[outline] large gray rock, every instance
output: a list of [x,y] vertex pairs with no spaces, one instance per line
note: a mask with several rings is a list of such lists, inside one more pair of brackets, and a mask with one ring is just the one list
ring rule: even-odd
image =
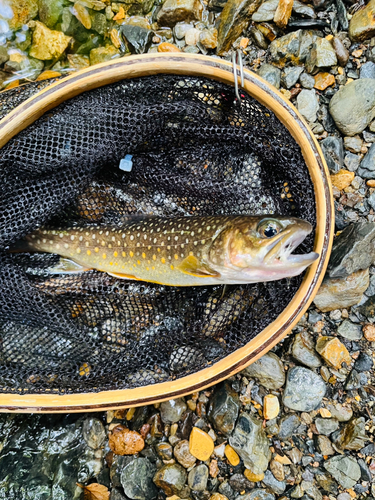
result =
[[330,102],[329,110],[337,126],[344,135],[352,136],[363,131],[375,117],[375,79],[359,79],[351,82],[340,89],[333,97]]
[[316,37],[306,30],[296,30],[284,36],[276,38],[269,46],[271,59],[274,62],[280,67],[284,67],[285,64],[289,62],[293,65],[299,66],[305,61],[309,54]]
[[375,223],[363,222],[351,224],[351,225],[344,229],[340,235],[335,238],[328,267],[328,273],[331,278],[335,278],[346,277],[355,272],[369,268],[371,264],[375,261]]
[[301,363],[311,368],[316,368],[322,365],[320,358],[315,351],[315,347],[314,342],[311,336],[308,332],[304,331],[295,336],[292,348],[292,354],[295,359]]
[[167,496],[178,495],[180,491],[184,488],[186,482],[187,476],[186,472],[182,466],[177,464],[167,464],[157,471],[154,476],[153,480],[157,487],[163,489]]
[[203,491],[206,489],[208,478],[208,466],[202,464],[195,467],[189,472],[188,479],[188,484],[191,489],[195,491]]
[[343,141],[341,137],[339,138],[335,136],[329,136],[320,143],[320,144],[326,160],[329,170],[333,173],[337,173],[343,166],[344,158],[344,154]]
[[252,20],[255,22],[262,22],[269,21],[273,20],[274,15],[276,11],[279,1],[280,0],[268,0],[261,4],[257,11],[252,15]]
[[317,37],[316,38],[311,51],[310,51],[306,61],[306,66],[308,71],[311,72],[316,68],[322,68],[329,67],[337,65],[337,60],[336,53],[330,42],[326,38]]
[[151,500],[157,496],[157,490],[153,482],[153,478],[156,471],[156,466],[150,462],[147,458],[136,458],[129,463],[129,464],[125,466],[121,474],[121,483],[127,497],[133,500]]
[[318,433],[327,436],[338,429],[339,425],[338,421],[334,419],[320,418],[319,416],[315,421],[315,423]]
[[309,122],[315,122],[317,117],[317,113],[319,109],[319,103],[314,89],[308,90],[304,89],[297,95],[297,109],[305,119]]
[[264,485],[268,487],[274,493],[278,495],[280,495],[285,491],[286,487],[286,482],[277,480],[270,470],[265,471],[265,476],[263,480]]
[[339,335],[350,340],[359,340],[363,337],[362,330],[361,326],[357,324],[353,323],[349,320],[344,320],[344,322],[338,327],[337,331]]
[[256,361],[245,369],[243,372],[247,376],[256,378],[265,388],[275,390],[283,386],[285,382],[285,373],[283,365],[280,359],[276,354],[269,352]]
[[217,387],[210,399],[208,412],[208,416],[215,429],[221,431],[226,436],[230,435],[234,428],[239,412],[241,405],[238,394],[233,390],[228,382],[224,382]]
[[360,468],[358,464],[355,459],[349,456],[335,456],[330,459],[324,462],[323,461],[323,465],[328,472],[336,479],[343,488],[352,488],[361,477],[361,473]]
[[375,143],[373,143],[365,156],[361,162],[358,169],[358,175],[363,178],[368,179],[374,179],[375,177]]
[[298,66],[294,67],[289,67],[285,68],[282,74],[281,81],[286,88],[288,89],[294,86],[297,82],[300,76],[303,71],[303,66]]
[[288,373],[286,386],[283,397],[283,402],[285,406],[294,410],[307,412],[319,407],[326,391],[326,385],[321,377],[309,369],[302,367],[293,367]]
[[368,269],[356,272],[344,278],[329,278],[324,280],[314,299],[314,304],[323,312],[350,307],[359,303],[363,299],[363,294],[369,286],[369,272]]
[[260,68],[258,72],[258,75],[265,79],[267,81],[272,85],[278,89],[280,88],[281,73],[280,69],[270,64],[264,63]]
[[245,467],[250,469],[254,474],[260,474],[266,470],[271,457],[271,452],[269,446],[269,442],[261,422],[254,417],[246,413],[242,413],[239,418],[238,422],[232,435],[229,439],[229,443],[242,459],[244,461]]

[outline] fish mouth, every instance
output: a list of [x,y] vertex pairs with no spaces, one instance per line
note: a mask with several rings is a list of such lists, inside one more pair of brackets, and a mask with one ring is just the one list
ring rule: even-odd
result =
[[294,254],[292,253],[312,231],[312,225],[306,221],[303,221],[303,224],[296,228],[288,228],[272,240],[271,244],[264,259],[265,263],[269,265],[277,265],[281,264],[290,267],[306,267],[314,262],[320,255],[314,251],[306,254]]

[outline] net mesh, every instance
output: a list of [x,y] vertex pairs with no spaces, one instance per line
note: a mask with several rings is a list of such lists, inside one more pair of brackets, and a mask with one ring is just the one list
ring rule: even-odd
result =
[[[85,93],[67,101],[42,117],[7,143],[0,152],[1,181],[0,189],[0,391],[22,393],[68,393],[130,388],[169,380],[195,372],[221,359],[248,342],[276,318],[288,304],[301,283],[302,277],[274,282],[229,287],[223,295],[222,286],[183,288],[120,280],[96,270],[76,275],[51,275],[48,270],[60,257],[50,254],[8,254],[8,246],[40,226],[57,227],[68,225],[122,225],[130,214],[180,215],[255,214],[276,213],[304,218],[314,225],[315,217],[313,186],[299,147],[273,113],[249,96],[243,96],[241,104],[235,101],[233,88],[204,78],[163,75],[124,81]],[[128,154],[134,155],[131,173],[120,171],[118,162]],[[301,245],[300,252],[312,251],[313,234]]]

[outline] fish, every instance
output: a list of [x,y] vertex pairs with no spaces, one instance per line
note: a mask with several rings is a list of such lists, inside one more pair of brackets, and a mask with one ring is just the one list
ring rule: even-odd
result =
[[[316,252],[297,254],[292,253],[312,230],[312,225],[304,220],[287,216],[274,216],[221,215],[217,216],[187,216],[167,218],[157,216],[138,218],[121,226],[95,226],[58,229],[39,229],[18,243],[11,251],[38,251],[58,254],[72,263],[72,273],[93,269],[99,270],[117,278],[150,282],[170,286],[202,286],[222,284],[240,284],[272,281],[299,275],[320,256]],[[61,272],[69,272],[69,263]]]

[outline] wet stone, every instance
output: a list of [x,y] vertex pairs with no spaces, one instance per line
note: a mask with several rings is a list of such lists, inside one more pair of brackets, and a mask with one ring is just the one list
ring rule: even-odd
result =
[[360,79],[350,82],[339,90],[331,99],[329,108],[332,116],[337,126],[343,134],[350,136],[355,135],[363,131],[375,116],[375,79],[370,79]]
[[102,423],[98,419],[90,417],[84,421],[82,430],[83,436],[88,446],[94,450],[100,448],[104,442],[106,435],[104,427]]
[[256,11],[262,0],[228,0],[224,7],[220,17],[220,24],[218,30],[218,42],[217,53],[220,55],[229,50],[232,44],[242,33],[244,29],[246,29],[250,22],[252,14]]
[[320,358],[315,351],[314,341],[309,333],[304,331],[300,333],[295,336],[292,348],[292,354],[295,359],[301,363],[311,368],[316,368],[321,366],[321,362]]
[[375,0],[371,0],[364,8],[357,11],[353,16],[350,22],[349,27],[349,35],[351,39],[356,42],[363,41],[374,36],[375,32]]
[[157,471],[153,479],[154,482],[157,487],[163,489],[167,496],[177,495],[184,487],[187,479],[187,475],[184,469],[181,465],[175,464],[170,465],[164,465],[161,469]]
[[354,153],[359,153],[361,152],[362,144],[362,140],[359,136],[356,136],[352,137],[345,137],[344,140],[344,148]]
[[360,270],[366,270],[375,260],[375,223],[360,222],[349,226],[336,238],[335,238],[328,267],[328,273],[331,278],[336,278],[345,277]]
[[160,412],[161,418],[164,423],[174,423],[179,421],[183,413],[187,410],[187,406],[182,398],[177,398],[179,399],[171,400],[161,403]]
[[327,163],[327,165],[330,171],[336,173],[341,169],[343,165],[344,157],[343,142],[341,137],[339,138],[335,136],[329,136],[320,143]]
[[336,53],[337,59],[340,66],[345,67],[349,59],[349,53],[347,50],[339,37],[334,37],[332,41],[332,45]]
[[359,303],[362,299],[363,295],[369,284],[369,274],[368,269],[354,273],[345,278],[329,279],[324,280],[314,300],[315,305],[323,312],[326,312],[342,308],[346,308]]
[[338,421],[331,419],[322,418],[318,417],[315,421],[315,425],[319,434],[321,434],[327,436],[338,429],[339,425]]
[[271,352],[269,352],[246,368],[242,373],[251,378],[253,377],[257,379],[265,388],[275,390],[283,386],[285,382],[285,374],[283,364],[277,355]]
[[63,0],[39,0],[39,17],[40,21],[44,23],[50,29],[54,28],[60,17],[64,4]]
[[124,489],[124,491],[127,497],[133,500],[151,500],[157,496],[157,490],[153,482],[153,478],[157,467],[146,458],[136,458],[129,463],[129,464],[125,466],[121,473],[121,483]]
[[191,489],[195,491],[203,491],[207,488],[208,474],[208,466],[202,464],[195,467],[189,472],[188,479],[188,484]]
[[252,20],[255,22],[259,22],[272,21],[274,17],[278,4],[278,0],[268,0],[264,2],[263,2],[258,9],[252,16]]
[[166,0],[163,5],[157,16],[157,21],[160,26],[173,26],[177,23],[183,21],[187,22],[195,20],[200,20],[202,11],[202,6],[199,0]]
[[336,454],[332,446],[331,442],[327,436],[323,435],[319,435],[316,440],[318,449],[323,456],[328,456]]
[[314,77],[313,77],[307,73],[303,72],[305,73],[302,73],[299,79],[300,82],[302,86],[303,87],[307,89],[313,89],[315,82],[315,81]]
[[326,391],[326,387],[324,382],[320,376],[308,369],[301,367],[293,367],[288,373],[287,381],[283,397],[284,406],[299,411],[312,411],[319,406]]
[[365,425],[365,421],[364,417],[358,417],[360,418],[355,418],[349,421],[346,425],[341,428],[339,433],[335,437],[334,442],[337,448],[341,450],[359,450],[364,447],[368,439],[366,435]]
[[354,369],[360,372],[370,371],[372,369],[373,365],[373,361],[371,357],[367,354],[363,352],[361,352],[354,364]]
[[286,487],[286,482],[284,481],[278,481],[275,477],[271,472],[271,471],[268,470],[265,472],[265,476],[263,480],[264,485],[268,488],[274,493],[278,495],[280,495],[285,491]]
[[224,435],[228,436],[233,430],[239,413],[240,405],[239,395],[233,390],[228,382],[226,382],[219,385],[215,390],[210,399],[208,414],[210,420],[217,430],[221,431]]
[[[5,6],[1,10],[7,5],[12,9],[13,16],[8,17],[8,14],[6,17],[10,30],[15,31],[21,29],[23,25],[27,24],[30,20],[35,18],[38,13],[38,0],[9,0],[1,5]],[[0,12],[0,21],[2,17]]]
[[358,462],[361,472],[361,479],[362,481],[371,482],[372,480],[372,475],[366,463],[363,459],[359,459]]
[[375,78],[375,63],[371,61],[369,61],[365,63],[360,67],[360,78]]
[[113,46],[107,46],[105,47],[100,47],[92,49],[89,56],[90,58],[90,65],[94,65],[103,62],[111,60],[120,56],[120,54],[118,50]]
[[347,421],[351,419],[353,413],[350,407],[344,406],[338,403],[334,404],[330,404],[329,403],[328,408],[332,415],[332,417],[336,418],[339,422],[342,422]]
[[343,488],[352,488],[356,483],[360,479],[361,473],[359,466],[355,459],[349,456],[335,456],[326,461],[325,461],[323,465],[327,471],[331,473],[332,475],[339,483]]
[[251,492],[239,497],[239,500],[275,500],[275,496],[264,489],[256,488],[251,491]]
[[315,68],[322,68],[334,66],[337,64],[337,60],[336,53],[330,42],[326,38],[317,37],[314,44],[312,49],[306,61],[307,70],[310,72]]
[[229,478],[229,483],[233,490],[238,492],[242,492],[247,490],[251,490],[253,488],[254,484],[245,477],[244,475],[240,474],[234,474]]
[[360,340],[363,336],[361,326],[357,324],[352,323],[350,320],[344,320],[342,324],[338,327],[337,331],[340,336],[345,338],[349,340]]
[[363,386],[367,385],[368,379],[367,381],[367,376],[363,373],[359,373],[354,369],[353,369],[350,374],[346,382],[345,387],[346,391],[358,389]]
[[33,41],[30,50],[29,55],[37,59],[44,60],[51,60],[60,57],[67,48],[70,41],[70,37],[59,31],[54,31],[49,29],[42,23],[36,20],[33,35]]
[[183,467],[188,468],[192,467],[195,463],[196,462],[196,458],[192,455],[191,454],[189,450],[189,443],[187,440],[183,440],[176,444],[174,448],[173,453],[176,459]]
[[285,68],[281,76],[281,81],[284,87],[285,87],[289,89],[294,86],[297,82],[304,68],[301,66],[298,66],[294,67],[289,67]]
[[316,95],[315,90],[310,90],[304,89],[297,95],[297,109],[301,114],[307,121],[312,123],[316,121],[317,116],[317,112],[319,107],[318,99]]
[[213,49],[217,47],[218,39],[218,32],[216,28],[212,28],[208,29],[204,29],[204,30],[200,32],[199,41],[205,48],[209,49]]
[[128,43],[131,51],[137,54],[141,54],[147,51],[151,44],[153,35],[153,31],[144,28],[140,26],[136,26],[128,24],[125,24],[121,26],[120,30],[124,37]]
[[305,4],[297,0],[294,0],[293,5],[293,12],[297,14],[311,18],[316,18],[316,15],[314,9],[308,5]]
[[357,155],[350,152],[348,152],[345,157],[344,159],[344,163],[347,168],[350,172],[356,172],[358,168],[361,161],[361,157]]
[[281,70],[270,64],[263,64],[259,70],[257,74],[266,80],[272,85],[278,89],[280,88]]
[[291,415],[287,415],[281,418],[280,422],[280,426],[278,436],[282,440],[290,438],[294,433],[295,431],[299,426],[301,422],[299,417],[297,415],[293,414]]
[[239,418],[238,422],[232,435],[229,439],[229,443],[242,459],[246,468],[250,469],[254,474],[259,474],[265,471],[271,458],[271,452],[269,448],[269,443],[264,430],[262,426],[262,422],[247,413],[242,413]]
[[358,175],[366,179],[374,179],[375,177],[375,143],[373,143],[365,156],[360,164],[358,171]]
[[271,60],[276,63],[280,67],[284,67],[287,62],[289,62],[293,65],[301,65],[306,59],[310,51],[314,41],[314,37],[309,32],[302,30],[298,30],[279,38],[276,38],[270,45],[270,52]]

